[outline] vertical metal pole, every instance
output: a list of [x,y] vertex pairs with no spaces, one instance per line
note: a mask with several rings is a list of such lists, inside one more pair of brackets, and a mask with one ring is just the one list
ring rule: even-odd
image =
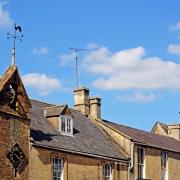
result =
[[[16,64],[15,63],[15,48],[16,34],[16,29],[14,28],[14,31],[15,31],[14,34],[13,49],[12,50],[12,65]],[[17,27],[16,26],[16,24],[14,24],[14,27]]]
[[74,51],[76,52],[76,86],[78,89],[78,50]]

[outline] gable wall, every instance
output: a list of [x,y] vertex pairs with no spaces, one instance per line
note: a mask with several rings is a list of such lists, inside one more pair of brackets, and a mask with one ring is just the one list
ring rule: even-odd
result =
[[109,135],[113,142],[114,141],[119,147],[119,151],[125,155],[130,158],[131,150],[131,141],[127,138],[114,130],[100,122],[96,121],[97,125],[98,125]]
[[157,124],[153,133],[156,134],[168,136],[168,135],[158,123],[158,126]]

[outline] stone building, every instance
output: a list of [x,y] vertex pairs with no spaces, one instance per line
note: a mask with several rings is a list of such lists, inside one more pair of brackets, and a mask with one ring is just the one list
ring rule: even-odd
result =
[[67,105],[58,105],[42,102],[35,100],[29,100],[25,89],[23,85],[16,66],[12,64],[0,79],[0,179],[5,180],[15,179],[28,180],[102,180],[134,180],[138,179],[165,180],[180,180],[180,156],[179,125],[167,125],[160,123],[156,123],[151,132],[147,132],[118,124],[105,120],[101,118],[101,99],[98,97],[89,97],[89,89],[85,88],[79,88],[74,91],[74,107],[71,108]]

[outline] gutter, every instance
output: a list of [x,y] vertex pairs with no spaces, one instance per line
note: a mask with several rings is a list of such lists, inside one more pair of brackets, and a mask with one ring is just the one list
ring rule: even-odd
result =
[[126,163],[124,164],[128,164],[128,160],[123,159],[119,159],[118,157],[118,159],[109,157],[101,156],[102,155],[91,154],[83,152],[76,151],[70,150],[59,148],[57,148],[50,146],[35,144],[32,145],[34,146],[41,147],[43,148],[56,150],[66,152],[73,153],[75,154],[88,156],[98,158],[109,160],[111,160]]

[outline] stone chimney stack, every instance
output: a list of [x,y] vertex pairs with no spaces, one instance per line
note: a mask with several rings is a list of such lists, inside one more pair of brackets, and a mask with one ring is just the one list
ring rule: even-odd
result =
[[168,125],[168,136],[172,137],[179,141],[180,141],[180,124],[174,124],[172,125]]
[[97,97],[91,97],[90,100],[90,116],[94,119],[98,119],[96,118],[101,119],[101,98]]
[[90,110],[89,103],[89,89],[85,87],[81,87],[83,88],[78,88],[74,90],[74,109],[77,110],[81,111],[83,114],[88,115],[89,115]]

